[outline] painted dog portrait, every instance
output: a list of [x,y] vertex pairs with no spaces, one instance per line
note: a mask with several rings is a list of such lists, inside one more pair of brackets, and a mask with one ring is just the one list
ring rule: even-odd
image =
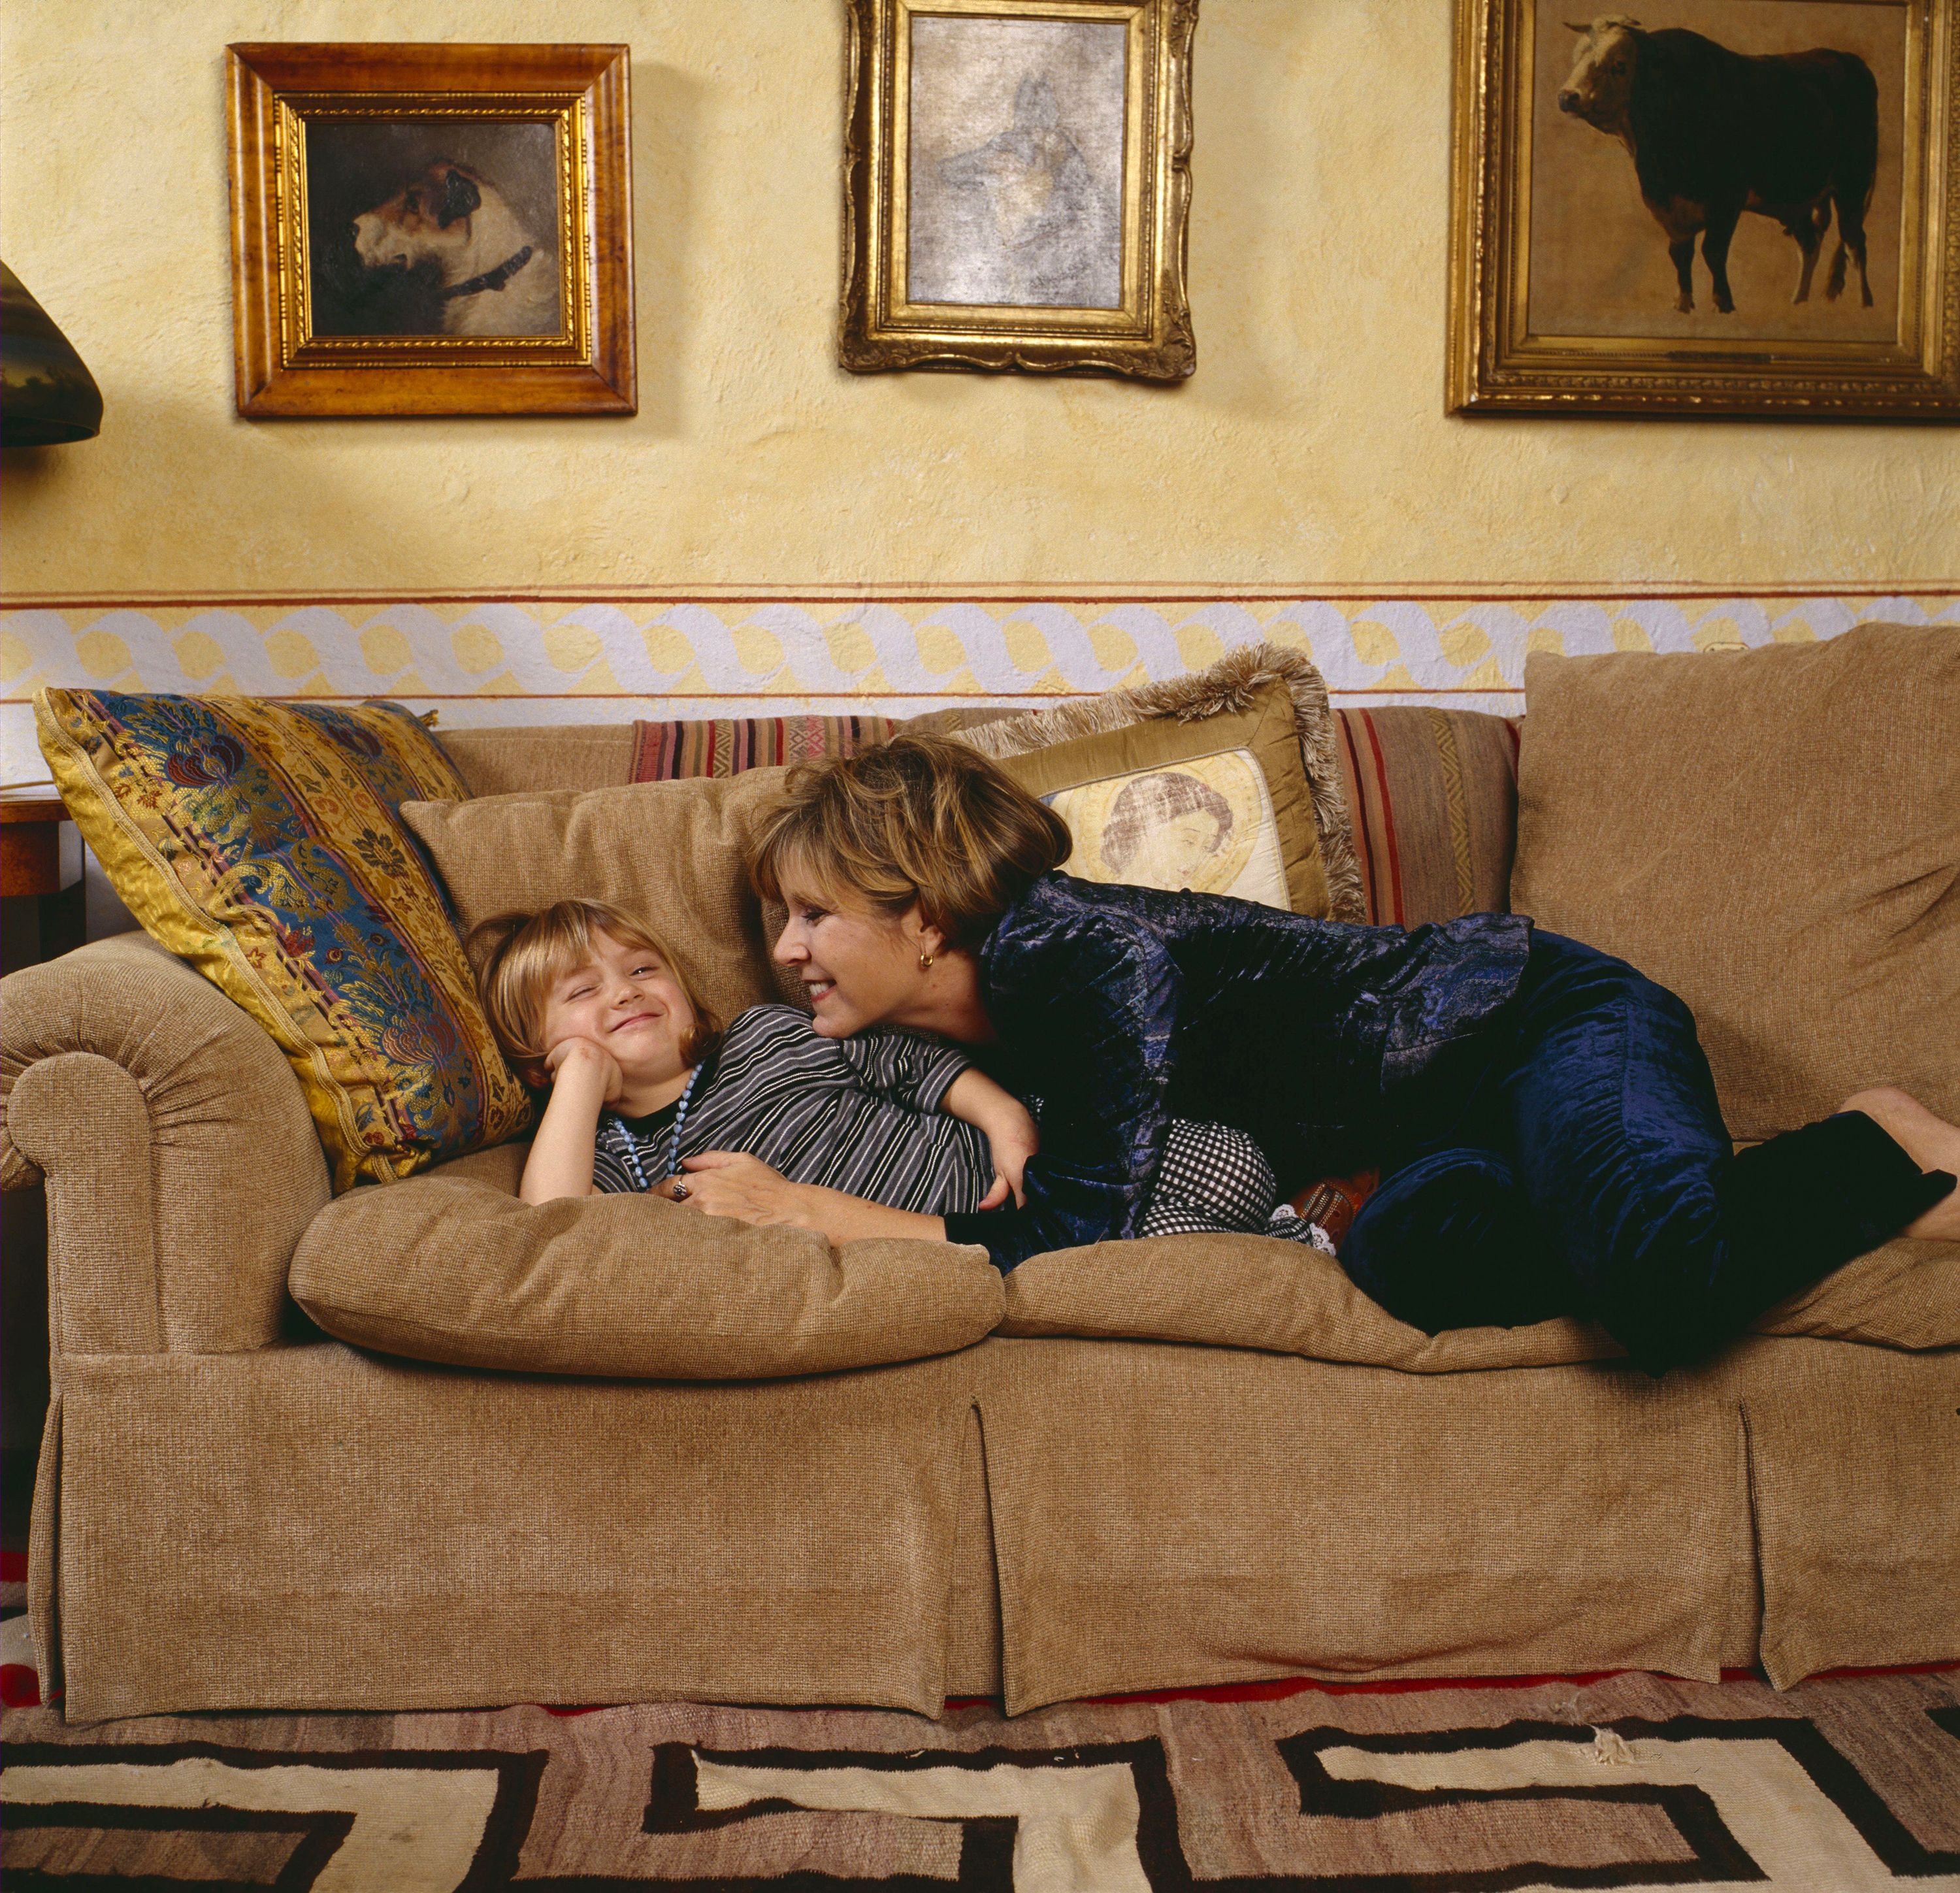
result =
[[307,154],[312,332],[322,336],[555,336],[561,327],[557,152],[551,126],[530,121],[326,120],[309,126]]
[[1880,0],[1675,0],[1634,13],[1579,14],[1570,4],[1538,0],[1533,87],[1529,321],[1534,332],[1723,338],[1885,339],[1896,333],[1906,7]]

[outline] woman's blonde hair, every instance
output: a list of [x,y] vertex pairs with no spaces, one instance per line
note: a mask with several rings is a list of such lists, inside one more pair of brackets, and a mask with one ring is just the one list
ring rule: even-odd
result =
[[1072,848],[1068,829],[1062,819],[978,751],[950,738],[902,735],[858,755],[799,765],[790,772],[781,800],[764,816],[751,847],[750,876],[762,897],[780,901],[785,882],[810,892],[858,902],[896,917],[918,902],[923,918],[956,946],[976,944],[1035,880],[1062,864]]
[[541,1066],[549,1048],[542,1042],[543,1022],[551,988],[558,980],[594,957],[594,934],[603,932],[623,945],[652,952],[663,962],[693,1013],[694,1024],[681,1042],[681,1055],[690,1067],[714,1050],[721,1037],[721,1022],[702,1003],[682,963],[655,933],[637,918],[606,902],[571,898],[535,912],[509,912],[485,921],[471,930],[465,946],[475,966],[492,1029],[510,1063],[520,1068]]

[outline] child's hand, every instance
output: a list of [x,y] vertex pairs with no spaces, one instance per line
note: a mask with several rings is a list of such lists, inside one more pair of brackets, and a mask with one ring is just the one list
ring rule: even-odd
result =
[[624,1090],[624,1074],[611,1052],[593,1039],[581,1036],[565,1038],[551,1048],[545,1057],[545,1069],[554,1087],[567,1081],[593,1086],[600,1102],[616,1102]]
[[981,1131],[988,1137],[996,1172],[993,1184],[978,1207],[984,1210],[1003,1206],[1010,1193],[1017,1204],[1025,1201],[1023,1172],[1026,1161],[1039,1150],[1039,1135],[1033,1118],[1022,1102],[976,1068],[970,1067],[959,1074],[941,1099],[941,1109]]

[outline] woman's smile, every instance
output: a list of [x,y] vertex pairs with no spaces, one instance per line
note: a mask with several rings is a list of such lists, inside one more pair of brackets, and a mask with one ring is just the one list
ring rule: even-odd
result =
[[839,908],[817,896],[785,889],[788,921],[774,950],[778,962],[792,969],[801,982],[822,1036],[841,1039],[871,1025],[899,1020],[918,997],[924,968],[901,919],[867,908]]

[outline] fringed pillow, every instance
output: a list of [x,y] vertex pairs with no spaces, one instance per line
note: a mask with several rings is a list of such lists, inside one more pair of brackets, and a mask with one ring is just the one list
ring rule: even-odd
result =
[[529,1100],[495,1045],[444,899],[396,815],[403,799],[467,795],[453,764],[412,714],[390,703],[345,708],[250,700],[47,689],[35,701],[40,743],[69,811],[121,899],[158,943],[199,969],[274,1037],[297,1073],[329,1158],[336,1191],[358,1182],[392,1179],[516,1134],[529,1122]]

